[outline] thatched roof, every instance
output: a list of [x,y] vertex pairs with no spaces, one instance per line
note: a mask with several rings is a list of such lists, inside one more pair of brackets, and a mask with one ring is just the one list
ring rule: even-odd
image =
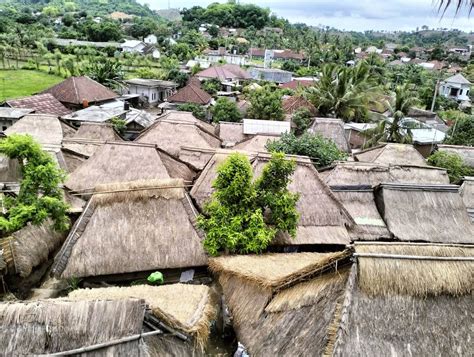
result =
[[190,112],[180,111],[174,110],[170,110],[163,115],[157,118],[159,119],[157,120],[164,119],[171,121],[177,121],[181,122],[194,123],[205,131],[214,134],[215,132],[215,127],[211,124],[197,118]]
[[448,145],[437,145],[438,150],[457,154],[462,158],[466,165],[470,166],[470,167],[474,168],[474,147],[470,146]]
[[[359,356],[416,355],[444,356],[452,355],[454,350],[459,355],[469,355],[472,350],[473,329],[472,324],[472,297],[472,278],[473,262],[431,260],[361,257],[357,258],[358,266],[354,265],[349,278],[340,320],[336,325],[337,331],[333,356],[361,355]],[[445,257],[473,257],[473,247],[453,247],[429,245],[386,245],[382,244],[360,245],[356,244],[356,254],[379,254]]]
[[38,114],[31,114],[25,116],[16,122],[4,132],[7,136],[14,133],[17,134],[29,134],[45,148],[55,148],[59,149],[61,147],[61,143],[63,139],[63,133],[61,124],[58,118],[54,115]]
[[317,114],[317,110],[315,106],[310,102],[306,99],[301,96],[299,96],[295,95],[290,97],[283,101],[282,105],[284,110],[285,114],[290,115],[294,114],[297,110],[301,108],[305,108],[308,109],[312,116],[316,116]]
[[60,119],[60,123],[62,128],[63,134],[63,138],[69,138],[74,137],[77,131],[78,130],[71,125],[61,120]]
[[[132,299],[112,301],[76,301],[72,302],[60,299],[52,299],[41,301],[18,303],[6,303],[0,304],[0,345],[4,354],[9,355],[40,355],[61,352],[111,341],[141,333],[145,310],[145,306],[142,300]],[[100,350],[101,355],[139,356],[143,353],[141,340],[137,340],[108,347]],[[93,351],[90,355],[99,353],[99,351]]]
[[123,141],[121,137],[116,133],[112,125],[108,123],[102,123],[84,122],[73,136],[70,138],[63,140],[63,148],[70,152],[79,154],[85,157],[91,157],[106,141],[110,141],[114,142],[119,141]]
[[357,225],[351,234],[353,240],[369,240],[386,239],[390,238],[390,233],[387,228],[384,221],[380,215],[376,206],[373,190],[371,186],[331,186],[331,189],[353,218]]
[[269,254],[257,256],[224,257],[210,260],[210,266],[219,276],[219,281],[223,289],[225,301],[232,315],[234,329],[240,342],[244,344],[250,354],[259,356],[276,355],[323,355],[329,341],[329,327],[337,314],[338,306],[341,300],[348,271],[343,266],[348,256],[347,251],[338,253],[313,253]]
[[[297,167],[288,189],[301,195],[296,208],[300,214],[300,220],[296,240],[285,234],[279,234],[274,243],[286,245],[319,244],[349,244],[349,235],[346,228],[355,224],[349,214],[327,186],[323,183],[311,162],[308,158],[295,156]],[[226,159],[231,151],[218,151],[209,162],[195,183],[190,193],[201,209],[213,192],[212,185],[217,176],[217,169],[220,163]],[[255,175],[259,176],[264,166],[270,159],[270,154],[260,153],[258,154],[249,154]]]
[[40,114],[51,114],[57,116],[68,115],[72,111],[67,108],[51,94],[45,93],[7,101],[7,105],[13,108],[25,108],[34,110],[35,113]]
[[460,192],[461,195],[465,206],[466,206],[467,210],[472,222],[474,222],[474,177],[466,177],[461,187]]
[[34,225],[30,223],[19,231],[15,232],[8,237],[0,239],[0,252],[8,266],[10,274],[17,274],[24,278],[31,274],[33,268],[47,261],[50,254],[54,252],[64,241],[66,234],[54,230],[52,226],[52,222],[48,219],[40,225]]
[[374,186],[384,182],[428,184],[449,184],[449,178],[445,169],[427,166],[409,166],[387,165],[374,163],[356,162],[338,162],[331,168],[325,169],[323,174],[325,182],[332,186],[357,185],[369,185]]
[[219,137],[222,140],[223,144],[230,143],[238,143],[246,139],[247,136],[243,132],[243,123],[225,122],[219,122],[219,123],[216,129],[216,133]]
[[323,118],[315,118],[312,125],[307,131],[317,134],[321,134],[325,138],[333,140],[336,144],[339,149],[345,152],[350,152],[349,144],[345,135],[344,125],[343,121],[339,119]]
[[278,140],[279,136],[272,135],[258,134],[235,145],[234,148],[237,150],[241,150],[251,152],[269,152],[265,147],[269,141]]
[[403,144],[387,143],[360,152],[354,155],[355,161],[383,164],[417,166],[426,166],[426,162],[422,155],[411,145]]
[[[142,143],[154,144],[174,157],[180,158],[181,147],[191,145],[199,148],[208,149],[218,148],[222,145],[220,139],[211,132],[206,131],[202,125],[184,120],[171,120],[164,118],[158,120],[151,126],[140,134],[135,141]],[[194,165],[192,160],[189,164]]]
[[73,191],[79,191],[93,188],[97,185],[110,183],[152,179],[182,178],[187,181],[192,181],[195,174],[187,165],[164,152],[159,150],[153,145],[138,144],[129,142],[111,142],[103,145],[98,149],[94,155],[84,162],[73,172],[69,176],[64,185]]
[[204,347],[208,339],[210,331],[210,323],[216,316],[217,310],[212,297],[210,288],[204,285],[172,284],[171,285],[157,286],[142,285],[127,287],[115,287],[92,289],[82,289],[73,291],[69,294],[68,298],[72,300],[90,300],[94,299],[111,300],[120,300],[126,298],[132,298],[143,299],[153,314],[167,325],[181,332],[191,335],[198,346]]
[[183,187],[183,181],[178,179],[167,179],[130,182],[97,186],[96,192],[88,203],[83,213],[74,226],[61,250],[56,257],[53,272],[56,276],[69,277],[82,277],[148,271],[160,269],[202,266],[207,264],[207,258],[202,246],[203,234],[194,227],[197,213]]
[[442,243],[474,243],[474,227],[471,223],[456,185],[428,185],[388,184],[384,183],[376,188],[376,200],[379,210],[391,233],[398,239],[402,241],[424,241]]
[[189,147],[183,146],[180,152],[180,159],[185,162],[192,163],[192,166],[198,170],[201,171],[204,169],[215,153],[221,149],[206,149],[193,147]]

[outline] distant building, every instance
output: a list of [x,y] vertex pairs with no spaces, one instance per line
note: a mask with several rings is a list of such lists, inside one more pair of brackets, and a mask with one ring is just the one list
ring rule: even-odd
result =
[[210,63],[215,63],[224,62],[228,64],[232,64],[236,65],[241,66],[247,65],[247,56],[234,54],[227,52],[224,47],[221,47],[217,50],[209,50],[204,53],[201,57]]
[[209,68],[197,73],[196,77],[201,80],[210,79],[217,79],[221,81],[221,82],[232,83],[235,85],[239,85],[241,80],[250,79],[252,78],[250,74],[238,65],[229,64],[225,64],[220,66],[213,66]]
[[149,104],[154,104],[164,101],[175,92],[178,85],[174,82],[152,79],[142,79],[136,78],[134,79],[126,80],[125,83],[127,84],[128,90],[127,89],[128,94],[138,94],[146,98]]
[[287,83],[292,81],[292,73],[288,71],[280,70],[282,69],[263,68],[259,68],[255,67],[250,70],[250,74],[254,80],[263,80],[270,81],[281,84]]
[[470,91],[471,83],[461,74],[457,74],[450,77],[441,83],[440,90],[440,95],[460,101],[470,101],[469,95]]
[[145,37],[143,42],[146,44],[150,44],[154,45],[158,43],[158,39],[157,38],[154,34],[151,34],[146,37]]
[[11,126],[17,121],[26,115],[30,114],[34,112],[34,109],[21,109],[5,107],[0,107],[0,125],[2,133],[4,131]]
[[30,109],[34,110],[35,114],[52,114],[58,116],[69,114],[71,110],[67,108],[50,93],[45,93],[26,97],[9,100],[5,103],[11,108],[24,109]]
[[143,41],[135,40],[127,40],[119,46],[121,47],[121,48],[123,52],[134,53],[142,53],[146,46],[146,45]]

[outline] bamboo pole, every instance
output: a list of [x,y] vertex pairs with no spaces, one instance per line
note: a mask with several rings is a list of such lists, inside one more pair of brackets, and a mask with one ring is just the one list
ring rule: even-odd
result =
[[66,356],[84,353],[89,352],[108,347],[120,344],[137,340],[141,338],[156,335],[163,334],[162,330],[158,330],[149,332],[137,334],[114,340],[96,344],[75,349],[71,350],[65,351],[44,355],[39,356]]

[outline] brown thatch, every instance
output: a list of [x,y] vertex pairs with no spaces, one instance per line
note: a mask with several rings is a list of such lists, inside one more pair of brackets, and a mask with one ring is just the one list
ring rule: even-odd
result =
[[63,142],[63,148],[70,152],[75,153],[87,158],[91,156],[102,146],[108,141],[111,142],[121,142],[122,140],[120,136],[116,133],[111,124],[107,123],[88,123],[86,122],[81,124],[80,128],[77,131],[72,138],[64,139]]
[[[184,161],[185,157],[181,157],[181,148],[190,145],[205,149],[215,149],[221,147],[221,140],[211,132],[205,130],[202,126],[195,123],[182,120],[170,120],[166,118],[160,119],[144,131],[137,137],[136,142],[153,144],[171,155]],[[190,160],[189,165],[200,165]]]
[[404,241],[423,241],[443,243],[474,243],[474,227],[471,223],[456,185],[425,185],[393,184],[381,184],[376,191],[376,201],[380,212],[390,232],[398,239]]
[[468,213],[472,221],[474,222],[474,177],[466,177],[461,187],[460,192],[461,195],[465,206],[466,206]]
[[219,122],[219,123],[216,129],[216,133],[222,141],[224,145],[228,143],[232,143],[235,144],[240,142],[246,139],[247,137],[243,132],[243,123],[225,122]]
[[374,186],[384,182],[424,184],[449,184],[449,179],[446,170],[434,167],[424,166],[410,166],[384,165],[375,163],[355,162],[337,162],[334,167],[325,170],[324,179],[326,183],[332,186],[359,185],[369,185]]
[[[250,354],[258,356],[277,355],[322,355],[328,346],[330,333],[329,328],[335,317],[342,297],[348,270],[344,267],[336,268],[336,262],[347,257],[345,252],[324,254],[312,253],[277,254],[238,258],[241,257],[218,258],[216,264],[210,262],[215,271],[219,271],[219,281],[222,286],[225,300],[232,315],[234,329],[240,342],[244,344]],[[225,259],[231,259],[226,264]]]
[[266,148],[267,143],[274,140],[278,140],[279,136],[272,135],[258,134],[241,142],[234,146],[235,149],[250,152],[269,152]]
[[333,185],[331,188],[335,195],[344,206],[353,218],[357,225],[351,232],[351,236],[353,240],[369,240],[386,239],[390,238],[390,233],[385,224],[376,207],[373,189],[369,186],[339,186],[335,187]]
[[474,147],[470,146],[450,145],[438,145],[438,150],[457,154],[463,159],[464,163],[472,168],[474,168]]
[[[289,186],[290,190],[300,194],[300,198],[297,204],[297,209],[300,214],[300,220],[296,239],[293,239],[286,234],[279,234],[274,244],[288,245],[321,244],[349,244],[349,235],[346,228],[354,225],[352,218],[326,185],[322,181],[308,157],[290,157],[296,160],[297,167]],[[213,192],[212,185],[217,176],[217,168],[229,155],[230,151],[218,151],[210,161],[192,188],[191,195],[196,201],[201,209]],[[255,176],[259,176],[263,168],[270,158],[269,154],[262,153],[258,154],[249,154],[252,163]]]
[[207,149],[192,147],[188,147],[182,146],[180,153],[180,159],[186,162],[192,163],[193,167],[200,171],[202,171],[206,166],[218,149]]
[[52,228],[52,222],[48,220],[40,225],[34,225],[30,223],[20,230],[7,237],[0,240],[0,250],[4,260],[8,266],[9,273],[13,274],[17,274],[24,278],[31,274],[33,268],[47,261],[49,256],[62,244],[65,238],[65,233],[57,232]]
[[344,125],[343,121],[339,119],[323,118],[315,118],[312,125],[308,131],[316,134],[320,134],[324,137],[333,141],[334,141],[339,149],[345,152],[350,152],[349,144],[345,135]]
[[144,299],[146,304],[153,314],[163,322],[174,329],[181,331],[192,336],[196,345],[202,348],[206,345],[209,336],[211,321],[215,319],[217,314],[217,310],[212,298],[210,288],[204,285],[171,284],[173,285],[156,286],[158,287],[143,285],[128,287],[115,287],[105,288],[76,290],[69,294],[69,299],[76,300],[89,300],[93,299],[106,300],[118,300],[126,298],[135,298]]
[[411,145],[403,144],[388,143],[362,151],[354,155],[355,161],[392,165],[424,166],[426,166],[426,162],[422,155]]
[[[145,310],[145,306],[142,300],[133,299],[112,301],[67,301],[59,299],[48,300],[25,303],[6,303],[0,304],[0,345],[5,355],[40,355],[61,352],[111,341],[141,333]],[[140,356],[144,352],[142,343],[139,339],[91,352],[91,355],[124,356]]]
[[74,137],[77,131],[73,126],[65,122],[60,120],[61,128],[62,126],[63,136],[65,138],[69,138]]
[[[348,282],[338,330],[333,356],[396,356],[448,356],[454,353],[460,356],[470,355],[472,351],[472,340],[474,336],[472,328],[472,289],[474,285],[472,281],[472,261],[467,265],[460,262],[391,259],[358,257],[359,267],[354,265]],[[472,248],[423,246],[409,245],[384,247],[380,245],[366,247],[357,245],[356,251],[368,251],[376,253],[387,252],[405,255],[409,254],[443,256],[472,256]],[[464,294],[459,295],[462,289]],[[450,293],[454,291],[455,297]]]
[[211,124],[203,121],[195,117],[191,112],[177,111],[170,111],[165,112],[167,113],[163,115],[159,117],[158,116],[158,120],[166,120],[174,122],[176,121],[183,122],[191,124],[195,124],[203,130],[210,133],[215,134],[215,127]]
[[196,212],[183,186],[183,181],[178,179],[169,179],[165,180],[153,180],[104,185],[96,188],[96,192],[88,203],[83,213],[72,229],[62,249],[56,257],[53,272],[56,276],[69,277],[83,277],[155,270],[160,269],[202,266],[207,265],[207,258],[202,247],[202,233],[195,228]]
[[55,148],[59,149],[61,147],[61,143],[63,139],[63,132],[61,124],[58,118],[54,115],[38,114],[29,114],[20,119],[4,132],[7,136],[14,133],[17,134],[29,134],[45,148]]
[[127,142],[111,142],[103,145],[92,157],[87,160],[70,175],[64,185],[73,191],[80,191],[93,188],[97,185],[118,182],[122,182],[151,179],[181,178],[187,181],[192,181],[195,174],[187,165],[173,158],[169,155],[159,150],[153,145],[138,144]]
[[67,168],[67,172],[71,173],[73,172],[84,163],[87,159],[87,157],[76,153],[75,152],[71,152],[66,149],[63,148],[61,151]]

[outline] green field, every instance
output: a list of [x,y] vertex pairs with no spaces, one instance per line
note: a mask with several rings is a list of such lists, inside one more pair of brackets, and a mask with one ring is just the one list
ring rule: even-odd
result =
[[31,70],[0,70],[0,102],[10,99],[31,95],[44,90],[64,80],[64,78],[42,72]]

